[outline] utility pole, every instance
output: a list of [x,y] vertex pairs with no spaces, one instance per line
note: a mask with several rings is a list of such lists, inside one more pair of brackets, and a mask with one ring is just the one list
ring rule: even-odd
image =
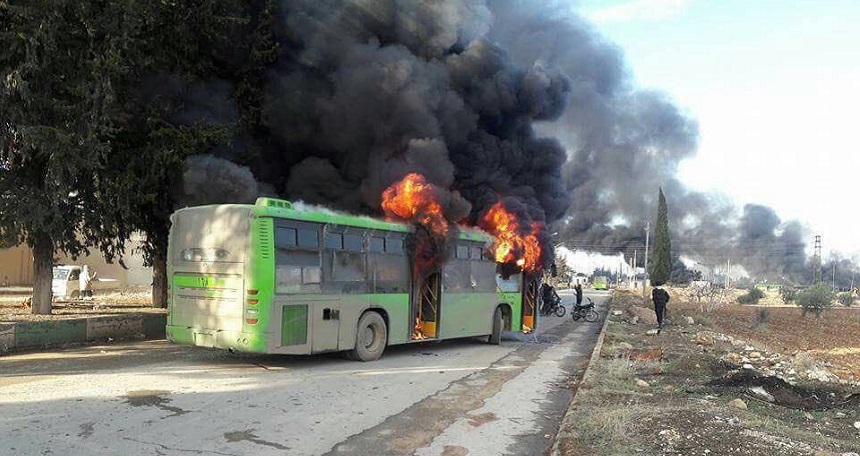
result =
[[832,276],[832,290],[834,290],[836,289],[835,284],[835,280],[836,264],[835,259],[833,265],[832,271],[833,269]]
[[648,257],[649,247],[650,225],[650,221],[648,221],[645,228],[646,236],[646,243],[644,255],[645,255],[644,264],[645,272],[644,270],[643,289],[642,293],[643,301],[647,303],[646,286],[649,277],[648,270]]
[[730,280],[729,276],[730,266],[730,259],[727,259],[725,277],[725,288],[727,289],[729,288]]
[[636,286],[637,282],[637,250],[634,249],[633,270],[632,272],[633,276],[633,281],[634,287]]
[[813,285],[817,284],[821,282],[821,248],[822,248],[820,235],[816,235],[815,238],[814,248],[813,267]]

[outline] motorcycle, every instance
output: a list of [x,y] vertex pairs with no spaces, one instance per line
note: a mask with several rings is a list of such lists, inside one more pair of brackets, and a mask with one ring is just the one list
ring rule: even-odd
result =
[[581,318],[588,322],[593,322],[598,321],[599,315],[594,308],[595,304],[591,298],[587,298],[589,302],[587,304],[575,305],[572,310],[572,317],[574,321],[578,321]]
[[566,308],[561,305],[561,298],[556,295],[553,297],[548,306],[541,310],[541,315],[546,316],[554,313],[557,317],[563,317],[566,312]]

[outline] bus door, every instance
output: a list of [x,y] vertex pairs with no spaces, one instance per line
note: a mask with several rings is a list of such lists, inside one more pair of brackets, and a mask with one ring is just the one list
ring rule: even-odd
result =
[[419,340],[436,338],[438,337],[441,294],[441,271],[435,271],[430,273],[418,280],[418,287],[416,287],[411,304],[412,340]]
[[522,332],[528,332],[535,329],[537,324],[537,310],[539,306],[539,287],[540,283],[539,276],[532,276],[523,272],[522,312]]

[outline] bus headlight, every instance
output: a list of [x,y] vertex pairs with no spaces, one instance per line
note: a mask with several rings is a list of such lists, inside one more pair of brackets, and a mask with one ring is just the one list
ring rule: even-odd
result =
[[226,250],[218,248],[192,248],[188,249],[183,249],[180,253],[180,257],[183,261],[198,262],[211,262],[224,261],[229,256],[229,252]]

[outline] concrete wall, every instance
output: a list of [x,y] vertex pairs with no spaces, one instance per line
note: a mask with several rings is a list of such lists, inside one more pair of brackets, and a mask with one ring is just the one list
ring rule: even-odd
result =
[[87,317],[50,321],[12,322],[0,323],[0,353],[16,350],[42,348],[53,345],[98,341],[130,339],[159,339],[165,337],[166,314],[128,314],[124,315],[93,317]]
[[[134,235],[127,244],[126,253],[123,260],[127,269],[123,268],[118,262],[109,263],[97,249],[92,251],[90,255],[84,255],[74,259],[59,252],[55,257],[55,264],[88,265],[91,271],[97,272],[99,277],[118,279],[122,288],[151,285],[152,277],[152,268],[144,266],[142,255],[136,251],[141,241],[141,235]],[[31,286],[33,282],[33,258],[31,250],[25,244],[9,249],[0,249],[0,286],[17,285]]]
[[26,245],[4,249],[0,249],[0,286],[19,285],[31,285],[33,281],[33,259],[32,252]]

